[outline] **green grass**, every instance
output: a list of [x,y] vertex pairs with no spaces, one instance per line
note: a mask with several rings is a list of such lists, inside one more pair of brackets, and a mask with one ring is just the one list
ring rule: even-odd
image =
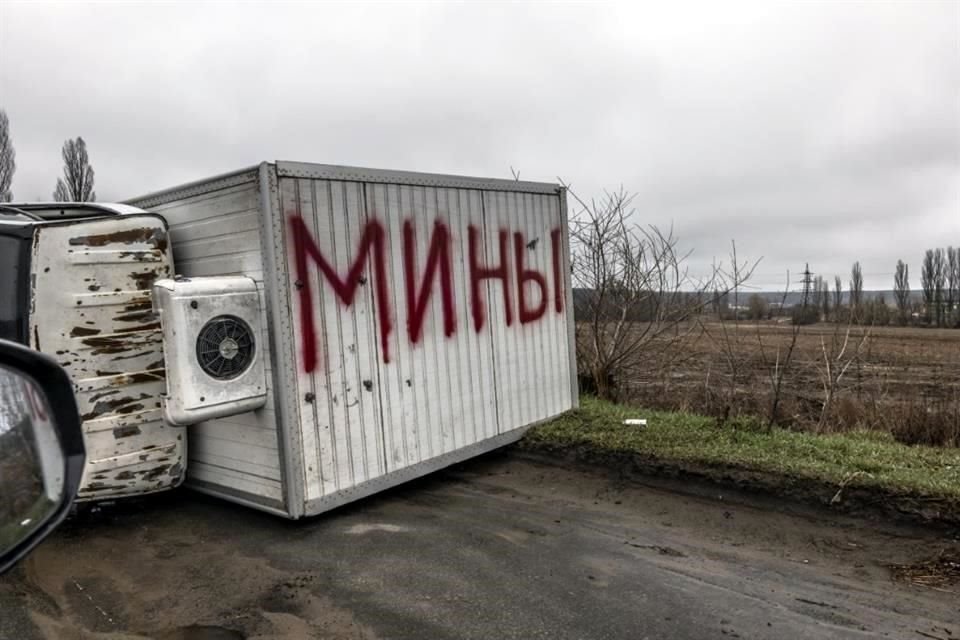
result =
[[[580,408],[530,431],[525,440],[526,446],[586,447],[601,452],[638,454],[652,459],[714,468],[722,467],[775,474],[789,478],[816,480],[838,485],[875,487],[913,495],[944,498],[952,502],[960,498],[960,449],[907,446],[895,442],[889,435],[875,432],[861,432],[838,435],[820,435],[776,429],[766,431],[750,418],[718,427],[716,419],[694,414],[648,410],[614,404],[583,395]],[[624,418],[646,418],[649,426],[637,427],[623,425]]]

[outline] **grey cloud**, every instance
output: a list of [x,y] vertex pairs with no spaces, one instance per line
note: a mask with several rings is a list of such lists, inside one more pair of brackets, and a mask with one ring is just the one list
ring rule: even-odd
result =
[[764,256],[756,285],[777,286],[787,268],[795,272],[807,261],[817,272],[846,274],[855,259],[863,261],[867,287],[886,288],[898,257],[918,265],[924,248],[960,242],[960,3],[763,3],[676,5],[507,5],[150,4],[0,4],[0,104],[10,115],[19,168],[13,187],[18,198],[48,198],[60,166],[59,148],[65,138],[82,134],[88,140],[101,198],[123,198],[269,159],[288,159],[506,177],[512,164],[528,179],[565,178],[584,197],[621,185],[637,193],[638,222],[674,226],[686,246],[695,250],[690,269],[701,272],[736,239],[742,256]]

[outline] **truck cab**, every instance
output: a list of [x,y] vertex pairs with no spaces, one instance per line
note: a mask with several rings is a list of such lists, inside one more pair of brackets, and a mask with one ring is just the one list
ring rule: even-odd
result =
[[151,290],[156,280],[174,277],[167,225],[163,217],[127,205],[92,203],[1,203],[0,208],[0,338],[12,340],[53,356],[66,370],[74,384],[82,421],[87,457],[77,500],[116,498],[160,491],[179,485],[184,480],[186,464],[186,429],[163,420],[162,403],[166,374],[161,326],[153,305]]

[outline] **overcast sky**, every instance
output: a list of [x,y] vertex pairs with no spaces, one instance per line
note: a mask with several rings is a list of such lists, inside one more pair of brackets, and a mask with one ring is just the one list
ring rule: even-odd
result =
[[81,135],[88,141],[99,200],[119,200],[267,160],[284,159],[509,178],[511,164],[528,180],[567,180],[584,199],[621,185],[636,193],[637,221],[675,228],[699,273],[735,239],[741,256],[764,259],[752,282],[763,289],[782,285],[784,271],[800,271],[806,261],[816,273],[848,277],[852,260],[862,261],[867,288],[890,288],[896,259],[907,260],[917,289],[922,251],[930,246],[960,245],[960,2],[840,2],[611,5],[375,5],[279,4],[0,3],[0,105],[8,114],[17,155],[14,198],[49,200],[60,166],[62,140]]

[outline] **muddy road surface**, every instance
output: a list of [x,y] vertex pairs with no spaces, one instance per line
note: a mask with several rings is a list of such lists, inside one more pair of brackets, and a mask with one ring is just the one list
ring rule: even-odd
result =
[[950,532],[882,524],[704,490],[694,495],[622,482],[602,472],[564,469],[500,452],[307,521],[290,522],[186,491],[120,504],[69,522],[0,583],[0,638],[211,640],[321,638],[628,638],[698,639],[960,638],[960,584],[922,587],[893,580],[889,565],[917,562],[958,543]]

